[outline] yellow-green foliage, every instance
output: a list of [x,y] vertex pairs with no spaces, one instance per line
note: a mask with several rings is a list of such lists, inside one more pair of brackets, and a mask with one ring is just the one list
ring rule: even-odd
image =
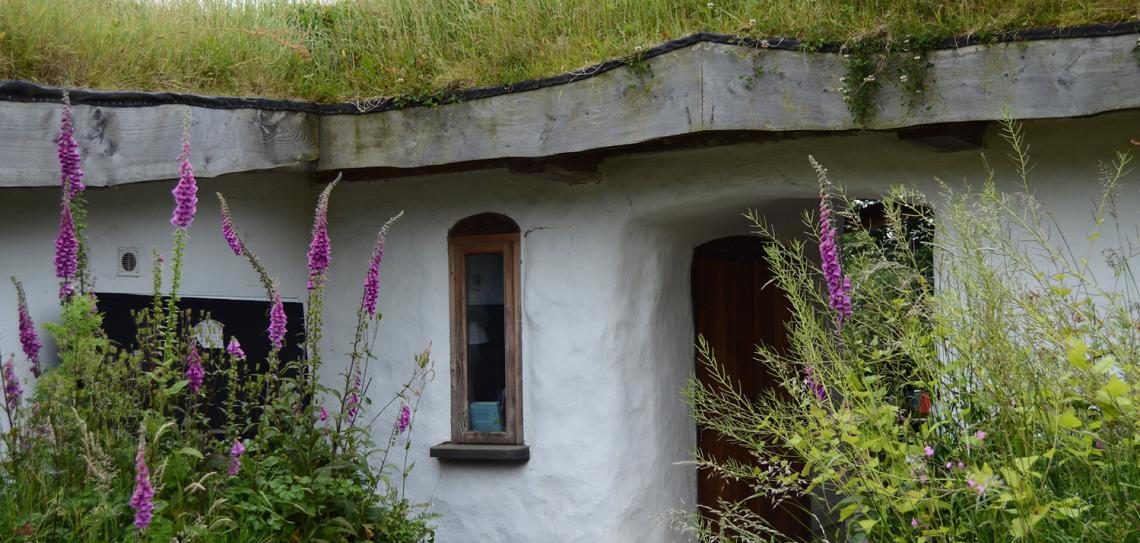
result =
[[[1140,530],[1140,362],[1140,305],[1136,305],[1135,233],[1115,205],[1115,192],[1128,189],[1128,155],[1102,165],[1100,184],[1105,193],[1095,206],[1086,232],[1060,231],[1034,196],[1021,132],[1010,122],[1005,129],[1023,185],[1015,192],[1000,192],[990,180],[981,191],[945,192],[937,203],[935,288],[907,236],[889,236],[885,244],[860,231],[845,236],[845,271],[852,276],[854,312],[838,330],[808,244],[799,241],[769,244],[768,260],[793,309],[788,325],[789,351],[759,346],[756,355],[782,386],[761,397],[746,397],[703,341],[697,346],[715,381],[693,382],[687,392],[697,423],[744,447],[757,458],[750,464],[697,456],[701,468],[751,483],[757,494],[780,497],[812,495],[817,505],[809,515],[813,530],[842,520],[831,540],[921,542],[990,541],[1134,541]],[[739,541],[771,541],[763,519],[741,504],[722,503],[717,517]],[[915,202],[919,196],[901,192],[888,199],[888,223],[902,225],[899,202]],[[933,411],[923,415],[910,400],[917,388],[933,399]],[[695,517],[684,527],[715,540],[718,529]]]
[[915,43],[952,35],[985,35],[1028,28],[1137,20],[1140,10],[1134,0],[863,0],[847,2],[824,1],[700,0],[349,0],[322,3],[263,0],[5,0],[0,3],[0,78],[28,80],[46,84],[96,88],[180,91],[222,95],[254,95],[322,101],[338,101],[392,95],[424,96],[444,89],[503,84],[565,72],[701,30],[764,37],[782,36],[806,39],[809,43],[870,41],[885,46],[909,38]]

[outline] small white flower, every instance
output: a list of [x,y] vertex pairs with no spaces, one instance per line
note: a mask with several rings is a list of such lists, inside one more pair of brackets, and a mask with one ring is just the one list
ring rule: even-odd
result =
[[848,54],[844,54],[843,57],[845,59],[847,59],[851,56]]
[[845,87],[843,88],[841,88],[841,93],[845,95],[846,95],[849,93],[849,89]]
[[900,82],[905,83],[908,81],[908,76],[906,75],[901,75],[899,78]]
[[708,2],[707,5],[707,7],[711,9],[712,8],[714,7],[714,3],[712,2]]
[[757,24],[757,20],[755,19],[750,19],[749,22],[749,26],[754,26]]
[[400,77],[401,78],[397,78],[396,81],[397,83],[401,83],[404,82],[404,78]]
[[875,81],[875,76],[876,75],[873,74],[869,75],[864,78],[864,82],[871,82]]
[[842,83],[846,82],[846,78],[847,77],[843,76],[841,77],[840,77],[839,81]]
[[921,56],[917,55],[916,55],[913,57],[915,61],[921,60]]
[[634,47],[634,51],[640,51],[642,48],[643,47],[639,45]]

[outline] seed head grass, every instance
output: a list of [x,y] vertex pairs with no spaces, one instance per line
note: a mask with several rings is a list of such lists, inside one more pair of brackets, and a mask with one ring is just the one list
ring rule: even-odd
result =
[[1032,28],[1137,21],[1140,7],[1135,0],[873,0],[839,2],[819,0],[350,0],[315,2],[268,0],[5,0],[0,3],[0,78],[25,80],[48,85],[104,89],[148,90],[299,99],[322,102],[349,101],[384,96],[426,96],[453,89],[500,85],[567,72],[609,59],[623,57],[665,41],[702,30],[762,38],[789,37],[812,43],[870,43],[884,47],[906,47],[949,36],[988,36]]

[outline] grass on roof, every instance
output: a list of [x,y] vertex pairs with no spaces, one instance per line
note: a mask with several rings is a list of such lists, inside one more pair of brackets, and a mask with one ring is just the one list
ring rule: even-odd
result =
[[1138,20],[1140,11],[1138,0],[639,0],[346,0],[321,3],[269,0],[0,0],[0,78],[29,80],[40,84],[106,89],[160,90],[218,95],[249,95],[328,102],[397,95],[422,96],[439,90],[504,84],[557,74],[633,52],[698,30],[764,37],[794,37],[815,42],[873,43],[878,47],[957,35],[991,36],[1009,30]]

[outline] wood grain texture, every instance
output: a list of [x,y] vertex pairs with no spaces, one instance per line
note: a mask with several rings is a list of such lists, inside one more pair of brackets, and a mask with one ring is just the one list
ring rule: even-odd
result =
[[[1018,119],[1073,117],[1140,107],[1140,62],[1136,57],[1137,35],[1031,41],[972,46],[930,52],[926,90],[919,100],[909,100],[895,71],[880,72],[875,114],[865,127],[856,124],[841,96],[847,61],[839,54],[748,48],[704,42],[658,56],[642,63],[562,85],[434,107],[420,107],[357,115],[194,108],[195,167],[201,176],[279,168],[320,171],[366,168],[424,168],[469,162],[546,157],[629,145],[699,132],[722,131],[839,131],[865,128],[880,129],[999,119],[1005,110]],[[91,185],[102,186],[175,177],[183,106],[109,108],[76,106],[78,137]],[[53,139],[58,131],[59,105],[0,102],[0,186],[46,186],[58,182]]]
[[[137,108],[90,107],[78,105],[73,108],[77,141],[79,145],[86,185],[98,187],[178,177],[184,111],[188,108],[181,106],[161,106]],[[212,177],[228,173],[274,169],[307,169],[317,157],[316,141],[318,124],[315,118],[307,114],[246,109],[234,110],[192,108],[192,161],[197,177]],[[0,102],[0,186],[51,186],[59,183],[59,169],[55,142],[63,109],[59,104]]]

